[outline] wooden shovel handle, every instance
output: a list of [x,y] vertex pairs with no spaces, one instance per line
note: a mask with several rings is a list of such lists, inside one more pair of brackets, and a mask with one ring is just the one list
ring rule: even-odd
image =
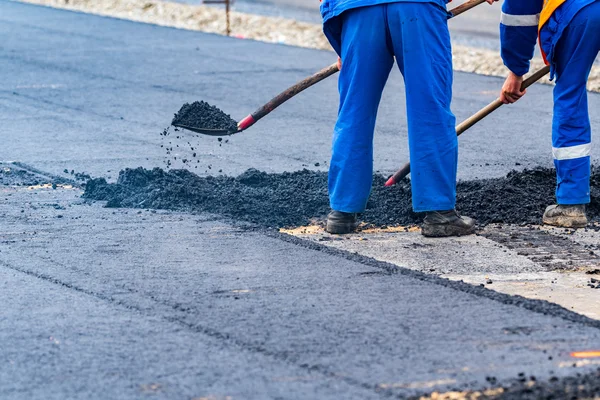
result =
[[[460,135],[499,108],[504,104],[500,99],[497,99],[464,121],[456,127],[457,136],[461,136]],[[525,80],[522,82],[521,91],[526,89],[549,73],[550,69],[550,66],[546,66],[537,71]],[[386,186],[391,186],[403,179],[410,173],[410,162],[407,163],[401,168],[386,182]]]
[[243,131],[274,110],[282,104],[296,95],[308,88],[336,73],[340,71],[339,70],[336,62],[287,89],[272,99],[264,105],[238,123],[238,127],[239,131]]
[[[460,136],[464,132],[493,112],[497,109],[504,105],[500,99],[496,99],[495,101],[491,103],[463,122],[456,127],[457,135]],[[525,80],[523,82],[521,87],[521,91],[522,91],[528,88],[533,84],[549,73],[550,69],[549,65],[537,71]]]
[[455,17],[481,4],[487,1],[485,0],[469,0],[463,4],[454,8],[454,9],[450,10],[451,16],[451,17]]

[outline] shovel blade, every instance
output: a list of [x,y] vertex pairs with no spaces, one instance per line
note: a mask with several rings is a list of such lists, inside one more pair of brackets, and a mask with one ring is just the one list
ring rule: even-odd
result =
[[193,127],[185,125],[177,124],[173,124],[173,126],[184,129],[194,132],[206,135],[213,136],[226,136],[231,135],[235,133],[237,133],[237,131],[233,131],[233,132],[223,129],[210,129]]

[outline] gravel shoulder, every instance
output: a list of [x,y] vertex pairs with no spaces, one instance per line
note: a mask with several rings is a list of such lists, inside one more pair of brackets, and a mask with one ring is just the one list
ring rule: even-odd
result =
[[[202,5],[186,4],[155,0],[141,2],[133,0],[17,0],[23,2],[90,13],[158,25],[225,35],[226,27],[224,13],[219,9]],[[320,25],[278,17],[261,16],[233,11],[231,17],[232,35],[239,38],[324,50],[332,50],[323,34]],[[507,71],[503,64],[497,51],[455,44],[453,48],[454,70],[493,76],[505,76]],[[593,66],[587,88],[592,91],[600,91],[600,66]],[[532,63],[532,71],[542,68],[544,63],[537,57]],[[546,78],[545,83],[550,83]]]

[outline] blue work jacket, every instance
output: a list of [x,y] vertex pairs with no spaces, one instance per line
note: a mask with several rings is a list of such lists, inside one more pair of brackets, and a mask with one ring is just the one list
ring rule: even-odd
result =
[[437,4],[445,10],[447,5],[445,4],[452,0],[323,0],[320,8],[323,21],[323,29],[325,34],[335,51],[340,54],[341,21],[337,17],[346,11],[354,8],[406,1],[409,2],[420,2]]
[[[505,0],[502,7],[502,21],[500,25],[501,43],[501,55],[504,63],[515,75],[524,75],[529,71],[530,61],[533,57],[539,28],[539,16],[544,4],[544,0]],[[545,31],[541,33],[541,46],[550,64],[553,64],[553,54],[554,48],[561,37],[564,30],[570,23],[575,14],[584,7],[598,0],[566,0],[555,12],[551,18],[541,29]]]

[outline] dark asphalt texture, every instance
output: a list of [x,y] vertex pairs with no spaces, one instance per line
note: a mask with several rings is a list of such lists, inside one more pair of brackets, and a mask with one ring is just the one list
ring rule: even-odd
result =
[[[87,182],[84,198],[106,201],[108,207],[146,208],[215,213],[259,224],[266,227],[282,228],[324,223],[327,214],[330,210],[327,188],[327,173],[305,170],[279,174],[269,174],[251,168],[237,177],[219,176],[201,177],[186,170],[171,170],[138,168],[122,170],[116,183],[108,183],[103,177]],[[476,219],[481,226],[493,223],[524,224],[541,224],[541,216],[546,207],[553,203],[556,181],[555,170],[546,168],[539,168],[531,170],[514,171],[502,178],[459,182],[457,186],[457,209],[462,213]],[[373,188],[365,211],[360,220],[370,226],[414,225],[422,222],[423,215],[412,212],[411,184],[407,179],[393,187],[384,187],[387,177],[376,174],[373,178]],[[586,210],[591,222],[600,220],[600,170],[593,169],[591,189],[592,201]]]
[[[526,376],[523,372],[515,382],[502,388],[501,392],[497,390],[482,391],[465,391],[460,398],[455,395],[433,397],[433,400],[451,400],[458,399],[481,400],[550,400],[569,399],[573,400],[582,399],[597,399],[600,392],[600,368],[588,374],[578,374],[574,376],[560,379],[555,377],[546,382],[539,382],[535,376]],[[420,396],[416,396],[409,399],[412,400],[425,400]],[[489,377],[488,381],[492,383],[495,381],[495,377]]]
[[40,179],[29,171],[18,169],[11,168],[8,168],[0,170],[0,185],[7,185],[24,186],[37,185],[41,183]]
[[[224,221],[220,216],[147,210],[111,209],[80,199],[81,191],[67,187],[27,188],[15,181],[2,188],[0,247],[0,399],[133,398],[333,399],[406,397],[435,390],[472,389],[512,385],[522,372],[544,385],[580,374],[594,374],[592,366],[573,366],[569,352],[600,348],[600,324],[550,303],[509,296],[460,282],[453,282],[269,231]],[[0,160],[18,160],[44,182],[75,178],[75,172],[115,179],[121,169],[164,165],[164,152],[162,131],[182,104],[204,99],[236,117],[245,115],[286,87],[333,61],[331,53],[244,41],[57,10],[0,0],[0,75],[11,78],[0,81],[0,115],[4,138]],[[337,102],[334,78],[298,96],[244,134],[232,136],[226,145],[212,138],[189,136],[179,138],[184,158],[191,139],[202,162],[233,177],[252,167],[270,172],[298,171],[305,165],[325,171]],[[536,87],[510,115],[501,113],[461,139],[463,178],[503,176],[518,163],[549,166],[549,87]],[[377,133],[377,169],[390,173],[407,159],[402,89],[396,72],[386,92]],[[463,117],[492,100],[502,80],[457,73],[455,107]],[[508,133],[506,117],[518,115],[519,133]],[[590,108],[597,107],[600,98],[592,95]]]
[[171,124],[174,125],[181,125],[196,128],[220,130],[225,130],[232,133],[237,131],[237,122],[218,108],[203,101],[196,101],[191,104],[187,103],[183,105],[179,111],[175,114]]

